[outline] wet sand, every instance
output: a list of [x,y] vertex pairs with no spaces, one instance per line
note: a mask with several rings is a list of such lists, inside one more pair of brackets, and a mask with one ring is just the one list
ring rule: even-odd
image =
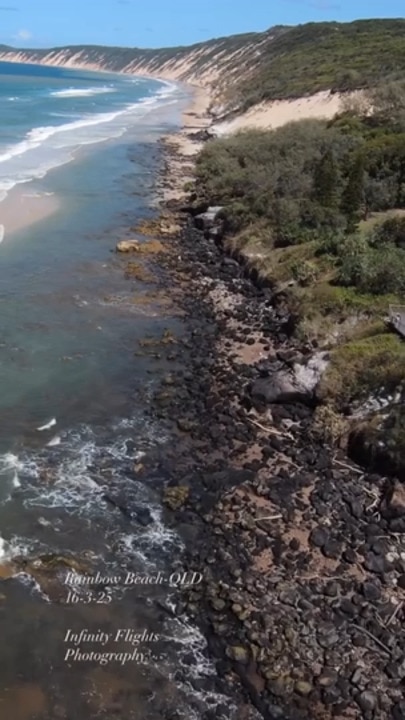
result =
[[[0,203],[0,237],[2,240],[11,234],[24,229],[47,218],[56,212],[60,206],[60,200],[56,195],[36,194],[31,184],[30,187],[26,186],[13,188],[8,194],[6,198]],[[4,232],[1,227],[3,225]]]

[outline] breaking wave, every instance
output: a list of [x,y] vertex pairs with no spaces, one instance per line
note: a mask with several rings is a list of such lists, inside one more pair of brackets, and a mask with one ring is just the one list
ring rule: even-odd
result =
[[[121,136],[147,113],[171,102],[170,98],[176,90],[176,85],[170,83],[165,85],[152,96],[140,98],[137,102],[108,112],[89,113],[75,120],[58,125],[51,125],[32,128],[21,141],[2,149],[0,153],[0,201],[4,199],[9,191],[16,185],[45,177],[50,170],[71,161],[78,147],[98,143]],[[70,91],[55,91],[64,94]]]
[[116,92],[114,88],[110,87],[92,87],[80,89],[72,88],[62,90],[54,91],[50,92],[51,97],[67,98],[74,97],[87,97],[95,95],[110,93]]

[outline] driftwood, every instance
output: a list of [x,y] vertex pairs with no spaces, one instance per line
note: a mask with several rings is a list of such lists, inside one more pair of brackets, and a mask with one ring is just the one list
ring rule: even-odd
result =
[[383,650],[391,657],[392,653],[390,649],[383,643],[373,634],[369,631],[362,627],[352,622],[352,626],[359,631],[365,634],[370,638]]
[[249,422],[250,422],[263,431],[268,433],[293,440],[294,439],[292,435],[290,433],[277,430],[274,428],[269,428],[262,425],[256,421],[250,418],[247,418]]

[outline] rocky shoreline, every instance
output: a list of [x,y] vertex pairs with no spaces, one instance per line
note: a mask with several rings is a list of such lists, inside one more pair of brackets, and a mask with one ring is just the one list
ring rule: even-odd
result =
[[[162,497],[168,509],[166,520],[182,533],[187,549],[187,566],[204,574],[204,581],[184,598],[184,606],[177,610],[192,615],[204,631],[222,684],[231,695],[241,690],[246,701],[241,703],[239,717],[325,720],[329,718],[379,720],[405,718],[404,686],[405,682],[405,493],[400,483],[360,468],[314,433],[313,406],[309,394],[274,393],[274,378],[308,363],[314,348],[297,346],[291,339],[288,312],[274,305],[271,288],[256,285],[239,264],[227,256],[221,244],[195,228],[194,219],[185,213],[178,233],[179,212],[174,212],[170,238],[159,260],[174,281],[175,299],[188,316],[189,336],[167,349],[169,357],[184,358],[186,370],[166,376],[150,410],[174,425],[179,438],[164,465],[170,479]],[[180,204],[172,200],[169,204],[171,212]]]

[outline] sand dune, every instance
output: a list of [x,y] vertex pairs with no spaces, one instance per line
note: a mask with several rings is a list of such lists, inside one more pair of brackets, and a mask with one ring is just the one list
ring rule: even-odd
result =
[[293,121],[322,118],[331,119],[342,109],[348,98],[355,101],[361,99],[361,93],[353,93],[344,95],[336,93],[332,94],[328,91],[323,91],[308,97],[291,100],[280,100],[258,105],[228,121],[214,123],[212,128],[216,135],[220,136],[235,132],[242,129],[253,128],[274,129]]

